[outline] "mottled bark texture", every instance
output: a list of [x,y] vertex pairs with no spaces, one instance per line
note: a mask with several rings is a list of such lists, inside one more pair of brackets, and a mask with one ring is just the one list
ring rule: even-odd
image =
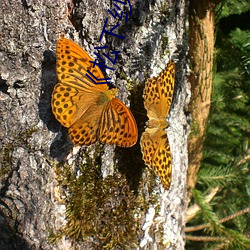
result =
[[[184,249],[184,242],[187,156],[187,135],[188,127],[184,111],[189,99],[189,87],[187,83],[187,32],[185,27],[187,14],[186,1],[158,1],[131,0],[133,12],[127,23],[123,22],[116,31],[126,37],[124,40],[106,35],[99,44],[98,40],[105,20],[108,16],[112,23],[117,24],[106,10],[114,8],[108,0],[96,1],[0,0],[0,134],[0,177],[1,181],[0,192],[0,249],[102,249],[106,247],[110,249]],[[142,163],[139,144],[130,149],[124,149],[98,144],[89,147],[73,148],[67,137],[67,131],[59,125],[52,114],[50,103],[52,90],[57,81],[55,66],[55,43],[62,34],[80,44],[93,56],[94,46],[109,44],[109,50],[121,50],[114,72],[107,72],[120,91],[119,97],[130,106],[138,123],[139,135],[143,132],[146,116],[143,108],[142,93],[145,79],[160,72],[171,57],[176,63],[176,83],[173,103],[169,118],[170,125],[168,132],[173,158],[173,176],[170,191],[163,190],[157,177]],[[97,178],[92,176],[98,172]]]
[[213,69],[214,51],[214,42],[215,8],[220,1],[221,0],[206,0],[199,2],[196,0],[191,0],[189,8],[189,21],[190,33],[189,37],[190,53],[190,59],[191,71],[189,79],[191,86],[192,97],[190,101],[189,110],[191,114],[192,124],[191,131],[188,142],[189,162],[187,185],[189,191],[188,196],[188,204],[192,195],[191,191],[196,185],[196,177],[199,170],[202,157],[202,152],[204,141],[207,121],[210,109],[212,88]]

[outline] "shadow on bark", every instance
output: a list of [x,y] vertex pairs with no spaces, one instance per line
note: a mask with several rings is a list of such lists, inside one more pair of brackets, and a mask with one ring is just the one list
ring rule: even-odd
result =
[[57,82],[56,65],[56,57],[55,53],[49,50],[43,52],[44,59],[42,63],[41,85],[41,89],[39,102],[38,106],[39,112],[39,116],[44,123],[50,131],[55,133],[60,131],[52,143],[50,149],[50,156],[57,159],[60,162],[66,157],[73,145],[70,140],[68,136],[67,129],[61,126],[54,116],[52,112],[51,105],[51,97],[53,89]]
[[10,220],[10,217],[6,218],[4,214],[0,210],[0,249],[5,250],[19,250],[21,249],[30,250],[34,249],[26,242],[22,236],[16,233],[18,231],[17,228],[18,225],[14,224],[17,223],[13,221],[13,225],[11,225],[9,224]]
[[119,171],[127,176],[126,178],[130,186],[130,188],[136,192],[138,191],[139,184],[142,178],[142,174],[145,168],[144,162],[143,162],[141,153],[140,144],[140,140],[142,132],[144,131],[145,123],[147,120],[146,111],[143,105],[142,95],[144,87],[144,85],[139,85],[131,90],[131,103],[130,108],[133,114],[135,114],[135,118],[137,123],[138,129],[138,141],[136,145],[130,148],[124,149],[117,147],[116,149],[116,153],[119,159]]

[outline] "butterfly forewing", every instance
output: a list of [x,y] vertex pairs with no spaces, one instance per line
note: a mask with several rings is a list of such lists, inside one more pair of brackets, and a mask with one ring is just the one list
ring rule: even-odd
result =
[[96,78],[101,79],[105,77],[102,72],[98,66],[92,67],[94,65],[90,61],[94,62],[94,60],[87,54],[88,53],[75,43],[65,38],[60,38],[57,44],[57,74],[60,81],[69,86],[81,89],[82,87],[85,92],[90,91],[94,88],[96,89],[99,88],[104,90],[108,90],[107,84],[99,84],[97,85],[93,82],[86,76],[87,70],[89,70]]
[[168,114],[171,105],[173,94],[174,87],[175,69],[174,62],[170,61],[167,65],[165,69],[160,73],[158,77],[153,77],[151,80],[151,78],[146,81],[144,90],[143,94],[144,102],[145,109],[150,112],[155,114],[158,118],[165,118]]
[[72,125],[72,119],[77,110],[77,105],[74,105],[73,98],[78,95],[78,90],[74,88],[68,87],[65,86],[61,84],[57,84],[54,89],[53,93],[52,102],[52,110],[55,115],[56,119],[64,126],[68,128]]

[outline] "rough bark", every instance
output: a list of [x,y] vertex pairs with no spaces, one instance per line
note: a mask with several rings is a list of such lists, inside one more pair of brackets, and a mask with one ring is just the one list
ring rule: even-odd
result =
[[[184,249],[184,243],[187,155],[187,135],[188,127],[184,111],[189,99],[187,79],[187,45],[186,26],[187,4],[184,0],[174,1],[131,1],[133,13],[128,23],[123,23],[118,30],[127,38],[123,41],[113,37],[105,37],[102,42],[109,45],[110,49],[122,51],[114,72],[107,72],[112,78],[114,83],[120,90],[120,97],[125,103],[130,105],[138,123],[139,135],[143,132],[146,116],[139,113],[143,110],[142,91],[144,82],[147,77],[158,74],[171,57],[176,61],[176,78],[175,95],[169,119],[170,125],[168,132],[173,158],[173,176],[170,191],[163,190],[157,178],[142,163],[139,144],[130,149],[122,149],[98,144],[90,147],[73,148],[67,137],[67,131],[59,125],[52,114],[50,103],[52,90],[57,81],[55,66],[55,45],[58,38],[63,34],[83,46],[90,54],[95,46],[100,46],[98,39],[111,5],[110,1],[64,1],[0,0],[0,56],[1,60],[0,71],[0,143],[1,151],[0,162],[1,196],[0,249],[101,249],[105,246],[116,249]],[[105,204],[99,203],[101,208],[110,212],[110,204],[119,206],[124,203],[124,214],[130,215],[128,224],[121,228],[117,218],[107,217],[104,212],[103,227],[94,230],[110,228],[112,237],[105,240],[98,238],[99,232],[80,238],[67,230],[66,211],[73,202],[70,195],[75,191],[69,184],[68,176],[77,176],[82,163],[88,164],[89,169],[84,177],[92,178],[91,171],[100,170],[101,174],[96,183],[112,183],[110,187],[103,186],[103,190],[110,190],[110,197],[96,197],[102,186],[92,194],[94,202],[103,200]],[[66,233],[56,242],[48,241],[53,233]],[[91,218],[95,226],[103,218]],[[116,235],[116,230],[127,230],[131,227],[131,231],[123,231],[121,235]],[[121,73],[126,76],[126,81],[120,80]],[[123,211],[116,212],[118,219]],[[92,212],[84,210],[84,213]]]
[[[190,58],[191,72],[189,78],[191,85],[191,90],[192,96],[190,102],[189,108],[191,115],[192,122],[191,131],[188,142],[189,162],[187,185],[188,189],[190,190],[195,187],[197,177],[196,177],[199,170],[202,157],[202,152],[207,121],[210,109],[212,88],[213,67],[214,53],[214,29],[215,9],[217,1],[206,0],[198,3],[196,0],[191,0],[189,8],[189,20],[190,34],[189,38],[190,52]],[[191,192],[187,196],[190,201]]]

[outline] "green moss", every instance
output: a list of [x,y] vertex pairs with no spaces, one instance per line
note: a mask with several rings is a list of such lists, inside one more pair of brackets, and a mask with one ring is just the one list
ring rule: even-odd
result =
[[127,81],[128,80],[127,76],[123,70],[120,74],[120,79],[126,80]]
[[170,12],[169,6],[167,2],[166,0],[166,2],[164,1],[161,6],[160,10],[160,14],[166,18],[169,16],[169,12]]
[[4,176],[8,176],[11,171],[11,153],[13,149],[11,144],[9,142],[9,144],[3,147],[0,151],[0,178],[1,182],[3,177],[4,179]]
[[199,135],[200,133],[200,127],[198,123],[194,121],[191,123],[191,130],[189,136],[189,138],[191,138],[195,136],[195,137]]
[[31,137],[33,133],[38,131],[38,129],[34,126],[33,126],[28,129],[23,133],[22,134],[23,139],[27,139]]
[[116,248],[123,249],[137,247],[140,237],[140,218],[148,208],[150,201],[143,196],[141,191],[136,195],[134,191],[129,186],[125,176],[118,171],[104,179],[101,177],[100,166],[92,159],[87,159],[87,164],[79,164],[77,174],[73,172],[70,166],[66,165],[56,167],[59,185],[63,188],[64,201],[66,205],[66,213],[67,225],[58,232],[51,235],[51,241],[58,241],[63,235],[77,241],[83,241],[93,245],[93,247],[100,249],[112,249]]
[[120,79],[121,79],[126,81],[126,85],[128,90],[132,90],[134,87],[138,85],[138,81],[136,80],[132,80],[127,77],[124,71],[122,71],[120,75]]
[[8,178],[9,174],[11,174],[12,168],[12,157],[11,157],[13,150],[17,147],[25,147],[30,149],[28,142],[27,143],[28,138],[30,138],[35,131],[36,131],[34,127],[31,128],[17,135],[15,135],[12,142],[7,142],[9,143],[4,144],[0,150],[0,181],[3,181],[2,177],[3,178]]
[[167,37],[163,35],[162,34],[161,41],[161,48],[162,52],[161,53],[162,55],[169,54],[168,46],[169,42],[168,37]]

